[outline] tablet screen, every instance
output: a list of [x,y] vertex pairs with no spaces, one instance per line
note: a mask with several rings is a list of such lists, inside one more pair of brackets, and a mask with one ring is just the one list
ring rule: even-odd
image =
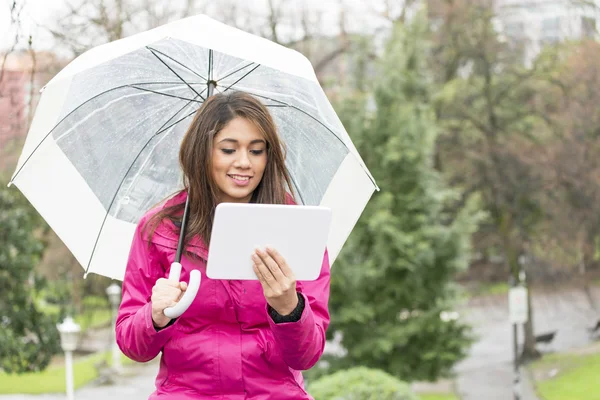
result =
[[286,260],[298,281],[317,279],[320,273],[329,233],[332,216],[331,208],[314,206],[220,203],[216,209],[208,255],[207,276],[212,279],[258,280],[253,270],[251,256],[256,248],[263,249],[268,246],[277,250]]

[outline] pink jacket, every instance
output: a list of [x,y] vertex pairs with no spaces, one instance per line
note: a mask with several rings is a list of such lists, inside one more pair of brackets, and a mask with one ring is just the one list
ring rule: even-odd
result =
[[[311,368],[322,355],[325,342],[325,332],[329,323],[328,305],[330,274],[327,252],[324,258],[320,276],[315,282],[297,282],[297,289],[305,298],[305,307],[299,322],[275,324],[269,315],[260,283],[256,281],[236,281],[212,280],[206,276],[207,248],[200,239],[189,244],[188,249],[199,257],[200,261],[182,257],[181,280],[188,282],[191,269],[200,269],[202,277],[200,289],[190,308],[170,326],[157,332],[152,324],[150,299],[152,288],[159,277],[168,277],[170,266],[175,256],[178,238],[174,225],[168,220],[159,225],[149,243],[142,230],[143,225],[157,209],[146,214],[140,222],[134,236],[123,284],[123,295],[116,326],[116,339],[123,353],[135,361],[144,362],[154,359],[161,351],[160,369],[156,379],[156,390],[149,398],[195,399],[262,400],[313,399],[305,390],[301,371]],[[168,201],[167,206],[185,201],[185,192]]]

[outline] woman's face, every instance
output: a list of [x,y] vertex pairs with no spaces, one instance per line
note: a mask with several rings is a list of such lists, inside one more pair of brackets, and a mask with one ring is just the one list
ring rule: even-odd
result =
[[249,202],[254,191],[262,179],[267,162],[267,149],[266,142],[257,127],[245,118],[237,117],[227,124],[214,138],[212,153],[212,175],[220,193],[219,202]]

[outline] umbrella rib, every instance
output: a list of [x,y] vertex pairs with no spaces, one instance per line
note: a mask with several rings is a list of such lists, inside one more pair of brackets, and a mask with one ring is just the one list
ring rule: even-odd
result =
[[199,77],[206,81],[209,80],[204,77],[190,68],[178,61],[166,54],[160,51],[149,46],[145,46],[149,49],[154,52],[156,52],[168,58],[194,74]]
[[[311,118],[315,121],[321,125],[330,132],[333,136],[339,140],[346,149],[350,152],[350,150],[345,142],[328,127],[322,122],[307,112],[298,107],[291,104],[286,103],[282,101],[271,98],[267,96],[260,95],[252,92],[246,92],[255,96],[273,101],[277,103],[281,103],[283,105],[293,108]],[[367,175],[375,187],[379,188],[370,173],[367,173]],[[237,90],[236,88],[231,90]]]
[[[17,171],[9,182],[9,186],[13,184],[14,181],[25,166],[31,158],[36,152],[42,144],[54,131],[59,125],[74,113],[86,104],[107,93],[127,87],[131,85],[122,85],[104,91],[95,95],[82,103],[71,111],[66,115],[51,129],[49,131],[36,146],[31,153],[25,160],[21,166]],[[138,85],[142,84],[146,85],[155,84],[171,84],[174,82],[139,82]]]
[[240,68],[230,73],[223,77],[218,79],[219,81],[223,80],[236,73],[242,70],[247,68],[252,65],[256,63],[252,62],[251,63]]
[[[300,197],[301,202],[304,206],[306,204],[303,197],[299,187],[292,174],[290,173],[289,175],[293,185],[296,187],[296,190],[298,194]],[[290,189],[291,191],[291,188]]]
[[259,63],[258,65],[241,77],[236,81],[223,90],[223,93],[230,89],[233,86],[238,83],[242,80],[247,76],[257,69],[257,68],[261,66]]
[[[166,121],[159,129],[154,135],[157,135],[163,132],[163,128],[175,117],[191,103],[194,102],[200,102],[195,99],[191,99]],[[189,115],[187,115],[187,116],[177,121],[172,125],[170,125],[167,129],[176,124],[180,122],[184,119],[189,117]],[[205,93],[203,92],[207,90],[205,89],[200,93]],[[196,113],[197,109],[193,111]]]
[[[153,137],[157,135],[162,132],[164,127],[172,120],[182,111],[187,107],[194,101],[190,100],[166,121],[163,124],[153,136]],[[144,168],[150,156],[158,145],[158,143],[150,152],[140,168],[140,170]],[[127,195],[130,189],[136,181],[138,174],[129,185],[124,194]],[[174,125],[186,118],[190,116],[189,115],[184,118],[176,122]],[[119,209],[115,210],[115,215],[118,215]],[[116,193],[117,193],[122,189],[119,186]],[[164,135],[162,140],[169,135]],[[109,211],[112,206],[112,201],[109,209]],[[173,124],[166,129],[168,130]],[[100,236],[101,230],[99,234]],[[114,203],[114,198],[113,201]]]
[[[311,118],[321,125],[337,138],[345,147],[349,150],[345,142],[328,127],[322,122],[313,116],[309,113],[294,105],[275,99],[266,96],[251,92],[247,92],[249,94],[281,104],[281,106],[286,106],[295,109],[300,112]],[[237,90],[236,88],[231,90]]]
[[192,115],[198,110],[195,110],[191,113],[184,117],[178,120],[165,128],[164,127],[168,121],[172,120],[174,116],[180,112],[193,101],[190,101],[185,105],[172,116],[167,120],[157,132],[150,137],[142,148],[138,153],[131,163],[128,169],[123,176],[120,182],[110,203],[100,228],[86,268],[85,275],[89,272],[90,265],[102,232],[104,226],[119,191],[128,175],[138,159],[146,148],[155,137]]
[[208,81],[213,80],[213,50],[211,49],[209,49],[208,71]]
[[204,100],[205,100],[204,97],[200,96],[200,94],[186,81],[165,62],[157,55],[153,49],[147,46],[146,48],[164,65],[176,76],[193,91],[193,92]]
[[152,90],[148,89],[141,88],[137,86],[131,85],[127,85],[130,87],[139,90],[153,93],[169,97],[176,98],[192,102],[202,103],[202,101],[186,98],[180,96],[172,95],[165,93]]
[[181,118],[172,124],[161,130],[157,132],[154,136],[156,136],[171,128],[171,127],[188,118],[198,111],[197,109],[185,116],[186,117]]

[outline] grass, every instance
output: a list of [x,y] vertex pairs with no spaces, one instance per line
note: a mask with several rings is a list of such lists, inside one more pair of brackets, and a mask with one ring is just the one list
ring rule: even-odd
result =
[[[41,372],[27,373],[18,375],[14,374],[10,375],[0,371],[0,394],[29,394],[33,395],[49,393],[63,393],[66,391],[65,370],[65,365],[53,365]],[[80,359],[75,361],[73,367],[74,373],[74,388],[77,389],[90,383],[98,377],[98,372],[94,364],[105,360],[112,365],[111,352],[101,352]],[[121,358],[123,366],[134,363],[122,354]]]
[[508,284],[504,282],[500,282],[498,283],[487,283],[479,285],[472,289],[468,290],[468,293],[472,296],[479,297],[477,296],[495,295],[499,295],[508,294],[509,288]]
[[[107,326],[110,324],[112,317],[108,302],[106,299],[96,296],[90,296],[84,299],[84,313],[74,316],[75,322],[80,325],[82,332],[84,332],[89,329],[97,328]],[[48,315],[58,315],[60,311],[60,306],[41,301],[37,304],[43,312]]]
[[112,316],[110,310],[106,309],[94,309],[85,313],[74,317],[75,322],[80,325],[82,331],[85,332],[87,329],[100,327],[109,325],[111,321]]
[[418,394],[419,399],[422,400],[459,400],[458,397],[453,394],[443,394],[434,393],[430,394]]
[[598,371],[600,371],[600,353],[596,352],[587,354],[555,354],[549,355],[531,365],[530,369],[533,373],[535,378],[537,391],[543,400],[600,400],[599,381]]
[[[61,366],[50,366],[45,371],[32,373],[28,373],[17,375],[10,375],[0,372],[0,394],[33,394],[56,393],[63,393],[66,391],[65,372],[65,368],[62,364]],[[78,360],[74,362],[74,385],[75,389],[81,387],[97,378],[97,372],[94,364],[108,357],[108,353],[98,353],[91,356]]]

